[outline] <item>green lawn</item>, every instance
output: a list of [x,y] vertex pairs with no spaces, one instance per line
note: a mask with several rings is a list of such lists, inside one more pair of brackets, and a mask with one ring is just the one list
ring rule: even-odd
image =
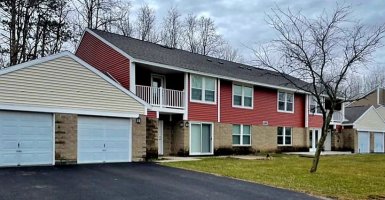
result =
[[273,160],[243,160],[231,158],[205,158],[200,161],[195,161],[167,163],[163,163],[163,165],[212,173],[225,176],[251,181],[268,185],[290,189],[307,193],[319,196],[342,199],[385,199],[385,155],[356,155],[334,156],[321,157],[319,168],[315,174],[310,174],[309,171],[311,165],[312,159],[303,157],[284,155],[276,155]]

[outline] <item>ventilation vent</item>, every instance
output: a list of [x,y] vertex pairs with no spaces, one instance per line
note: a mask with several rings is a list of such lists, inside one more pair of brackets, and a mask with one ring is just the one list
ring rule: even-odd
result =
[[247,67],[247,70],[251,71],[252,69],[253,68]]
[[225,64],[223,62],[219,61],[217,62],[220,64]]
[[239,66],[239,68],[244,69],[246,67],[242,66]]
[[212,62],[212,60],[211,59],[207,59],[207,61]]

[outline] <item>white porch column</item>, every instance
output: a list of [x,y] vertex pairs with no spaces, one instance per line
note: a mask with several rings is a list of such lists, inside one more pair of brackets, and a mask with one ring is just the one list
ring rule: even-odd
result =
[[134,62],[130,62],[129,71],[130,75],[129,73],[130,86],[129,90],[133,93],[136,94],[136,66]]
[[183,120],[188,120],[188,106],[189,94],[188,96],[189,90],[189,85],[188,83],[189,79],[189,75],[190,74],[186,73],[184,75],[184,91],[183,89],[184,93],[184,109]]
[[308,128],[309,126],[309,96],[310,95],[306,94],[305,101],[305,128]]

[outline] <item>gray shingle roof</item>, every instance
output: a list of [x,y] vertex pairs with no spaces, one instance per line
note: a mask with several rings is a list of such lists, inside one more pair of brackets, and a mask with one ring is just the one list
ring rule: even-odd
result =
[[[98,30],[90,30],[109,42],[135,59],[139,59],[156,63],[163,64],[204,73],[255,82],[294,89],[296,89],[294,85],[291,84],[284,78],[277,73],[269,70],[257,68],[247,65],[228,61],[211,57],[189,52],[184,50],[168,48],[164,46],[149,42],[142,41],[134,38]],[[290,76],[287,76],[299,84],[304,84],[305,82]]]
[[371,106],[354,106],[352,107],[346,107],[345,110],[345,118],[349,121],[345,121],[344,124],[349,124],[353,123],[368,110]]

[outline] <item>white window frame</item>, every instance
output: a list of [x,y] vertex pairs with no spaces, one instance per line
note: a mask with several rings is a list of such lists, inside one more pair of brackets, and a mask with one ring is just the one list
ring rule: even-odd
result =
[[[254,87],[252,85],[248,85],[236,83],[233,83],[232,86],[232,107],[238,108],[249,109],[253,109],[254,105]],[[251,107],[247,106],[244,106],[244,87],[248,87],[252,89],[251,102]],[[235,94],[234,90],[234,86],[240,86],[242,89],[241,101],[241,105],[234,105],[234,94]]]
[[[295,107],[295,94],[291,92],[283,91],[278,91],[277,94],[277,110],[278,112],[289,113],[294,113]],[[280,93],[284,93],[285,94],[284,99],[285,99],[284,102],[284,110],[280,110],[279,108],[279,104],[280,100],[279,99],[279,95]],[[293,106],[292,107],[292,111],[288,111],[287,109],[287,105],[288,101],[287,100],[287,95],[290,94],[291,94],[293,99],[292,102]]]
[[[200,103],[209,104],[216,104],[217,100],[217,80],[216,78],[199,75],[195,74],[191,74],[190,77],[190,102]],[[203,99],[199,100],[192,99],[192,91],[193,87],[192,86],[192,82],[193,76],[203,77],[202,78],[202,98]],[[214,93],[214,101],[206,101],[205,98],[205,92],[206,88],[205,83],[206,79],[213,79],[214,81],[214,88],[215,86]]]
[[[277,135],[276,133],[277,139],[277,145],[280,146],[293,146],[292,141],[293,143],[293,127],[277,127]],[[283,144],[278,144],[278,128],[282,128],[283,132],[282,136],[283,138]],[[290,144],[286,144],[286,128],[290,128],[291,130],[290,140]]]
[[[318,107],[319,107],[317,102],[312,100],[314,99],[312,98],[316,98],[314,96],[310,95],[309,98],[310,98],[309,101],[309,109],[308,107],[309,114],[315,115],[319,115],[322,116],[322,113],[320,110],[321,113],[318,113]],[[322,106],[325,107],[325,99],[326,98],[322,97],[321,96]],[[311,106],[314,105],[315,105],[315,110],[314,114],[311,110]]]
[[[252,146],[252,125],[242,124],[233,124],[232,126],[238,125],[239,127],[240,125],[240,144],[233,144],[233,139],[232,142],[232,146]],[[250,128],[250,134],[248,135],[250,138],[250,144],[244,144],[243,141],[244,132],[243,129],[244,126],[249,126]],[[232,130],[232,132],[232,137],[234,134]]]
[[[194,121],[190,121],[189,124],[189,155],[214,155],[214,123],[210,122],[204,122]],[[193,124],[198,125],[200,125],[201,131],[202,134],[202,125],[206,124],[207,125],[211,125],[211,145],[210,152],[208,153],[192,153],[192,149],[191,140],[192,142],[191,136],[191,132],[192,126]]]

